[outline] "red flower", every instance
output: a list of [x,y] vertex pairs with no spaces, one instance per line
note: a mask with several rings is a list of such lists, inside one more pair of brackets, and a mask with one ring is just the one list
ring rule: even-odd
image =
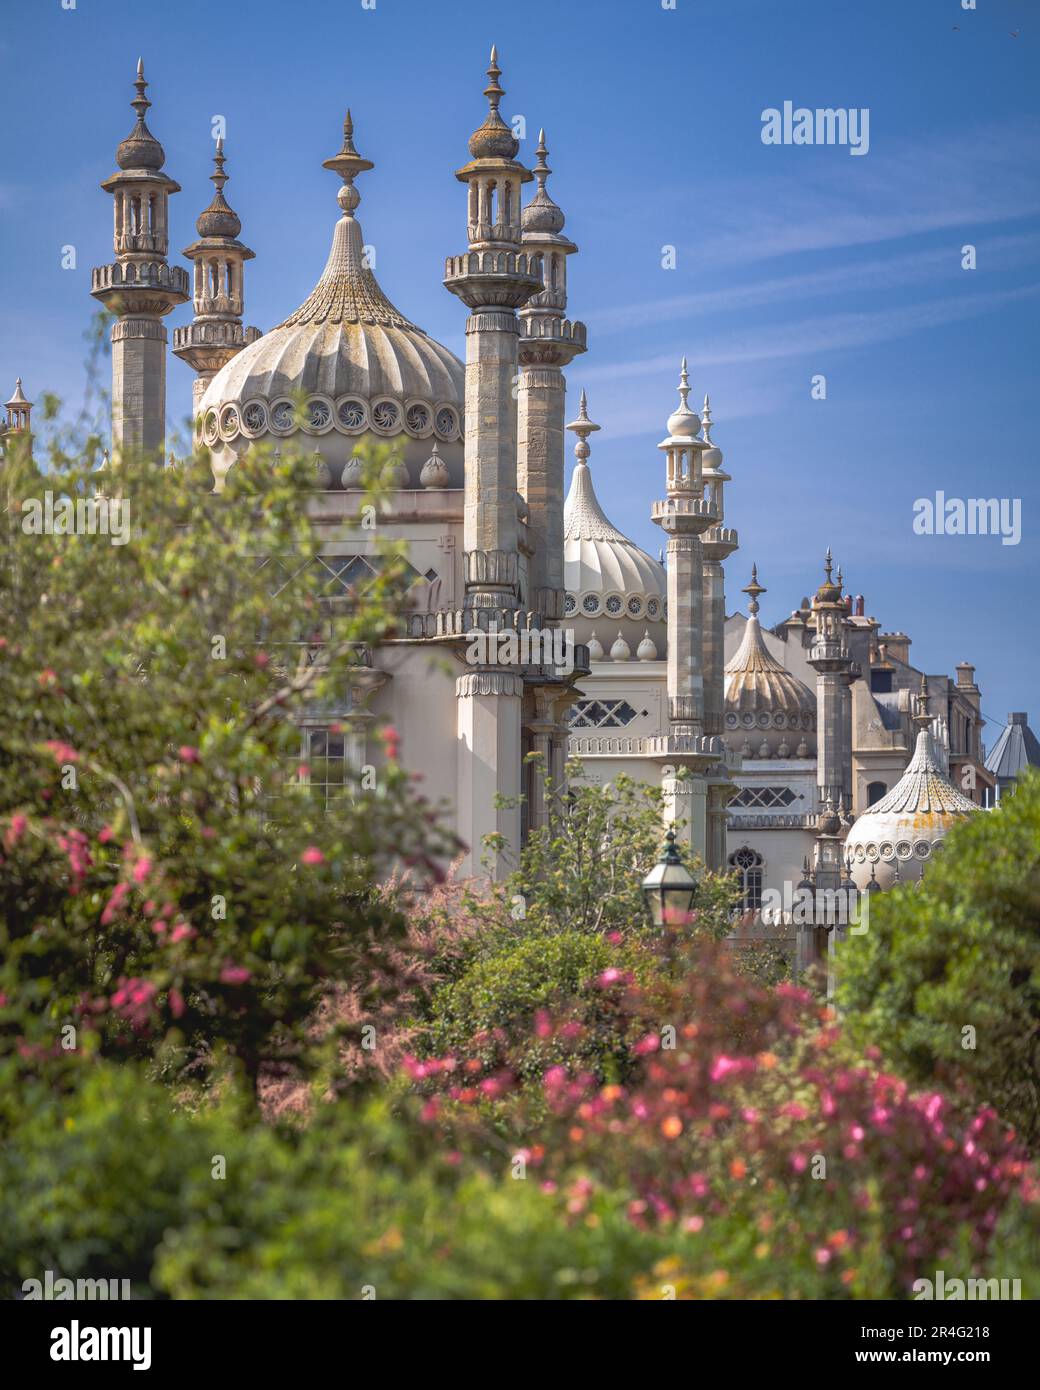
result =
[[190,764],[200,763],[201,759],[200,754],[198,749],[192,746],[186,745],[182,745],[178,751],[178,755],[181,761]]

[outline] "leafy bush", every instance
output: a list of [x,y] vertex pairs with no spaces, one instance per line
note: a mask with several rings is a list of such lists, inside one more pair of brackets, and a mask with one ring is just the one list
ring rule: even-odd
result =
[[388,553],[380,579],[345,612],[330,608],[313,563],[321,542],[305,506],[306,462],[251,453],[218,498],[200,491],[201,455],[182,471],[123,463],[107,475],[107,495],[128,507],[133,528],[128,543],[114,546],[104,534],[41,535],[22,528],[21,506],[48,491],[71,502],[91,497],[98,478],[58,450],[45,475],[22,449],[12,448],[3,468],[9,521],[0,531],[0,694],[7,712],[0,734],[0,1055],[13,1054],[30,1070],[36,1061],[70,1062],[88,1049],[119,1057],[153,1056],[174,1074],[230,1051],[253,1080],[270,1064],[302,1068],[309,1055],[308,1018],[326,989],[344,981],[366,996],[392,986],[385,950],[403,931],[402,917],[377,884],[401,860],[419,885],[439,875],[437,856],[455,852],[400,767],[390,738],[374,790],[342,796],[328,810],[310,795],[295,718],[324,700],[341,697],[365,645],[392,631],[400,596],[400,558]]
[[992,1104],[1034,1149],[1040,1141],[1040,774],[1032,771],[998,809],[977,815],[949,835],[944,853],[929,868],[920,888],[895,890],[873,898],[868,933],[848,939],[840,954],[839,1000],[857,1037],[874,1042],[901,1073],[924,1084],[945,1084],[965,1091],[975,1103]]

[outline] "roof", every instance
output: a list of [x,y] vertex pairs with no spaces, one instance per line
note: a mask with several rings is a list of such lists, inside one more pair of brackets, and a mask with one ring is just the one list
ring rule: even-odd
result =
[[1015,779],[1029,766],[1040,766],[1040,743],[1029,727],[1026,712],[1009,713],[1008,722],[985,761],[985,768],[999,779]]
[[565,566],[565,586],[569,592],[579,597],[587,593],[617,592],[622,595],[666,596],[667,586],[664,568],[624,535],[606,516],[594,491],[591,472],[587,464],[580,460],[574,470],[564,512]]
[[748,619],[741,645],[725,667],[725,704],[727,712],[755,714],[762,712],[812,717],[814,727],[817,708],[816,695],[800,680],[785,668],[766,648],[758,618],[753,612]]

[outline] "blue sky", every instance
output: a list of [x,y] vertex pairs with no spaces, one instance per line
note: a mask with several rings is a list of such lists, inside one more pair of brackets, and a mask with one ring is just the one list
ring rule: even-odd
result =
[[[378,166],[359,180],[360,216],[385,292],[415,321],[462,356],[464,310],[440,285],[444,257],[465,247],[465,192],[452,176],[481,117],[488,46],[497,41],[506,92],[502,113],[528,123],[520,157],[531,163],[539,125],[547,127],[554,194],[582,251],[570,264],[571,312],[588,323],[590,351],[570,369],[572,406],[583,384],[602,432],[592,440],[595,483],[609,515],[655,555],[660,542],[647,511],[664,486],[659,440],[675,399],[678,359],[688,353],[697,400],[708,389],[731,483],[726,511],[742,542],[728,569],[728,605],[734,611],[753,559],[767,588],[762,617],[777,622],[817,583],[827,543],[882,625],[911,633],[914,664],[949,673],[960,659],[976,662],[991,745],[1008,710],[1025,708],[1040,727],[1035,403],[1040,271],[1040,114],[1037,109],[1040,15],[1033,0],[912,0],[676,0],[674,11],[657,0],[375,0],[282,0],[75,0],[4,0],[0,105],[6,156],[0,179],[0,391],[22,374],[30,397],[51,389],[73,403],[82,395],[90,268],[111,259],[111,205],[97,183],[114,170],[114,147],[130,130],[133,68],[140,53],[151,85],[149,122],[183,191],[171,201],[172,249],[185,247],[210,192],[211,117],[227,118],[228,196],[258,257],[246,267],[247,322],[269,329],[303,300],[322,269],[336,215],[337,180],[320,163],[338,149],[344,107],[353,107],[358,148]],[[912,504],[940,488],[949,496],[1021,498],[1022,543],[1004,547],[996,537],[915,536]],[[841,146],[764,146],[761,113],[788,100],[801,107],[870,108],[870,153],[857,157]],[[169,415],[179,422],[190,413],[190,369],[170,358]],[[827,400],[810,399],[811,377],[826,375]],[[976,245],[978,269],[961,269],[962,245]],[[61,247],[76,246],[77,269],[60,269]],[[662,268],[663,246],[676,247],[676,268]]]

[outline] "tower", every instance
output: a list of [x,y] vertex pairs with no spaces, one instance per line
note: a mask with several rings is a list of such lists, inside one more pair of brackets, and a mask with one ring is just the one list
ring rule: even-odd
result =
[[208,207],[200,214],[195,224],[199,239],[186,248],[182,254],[194,263],[193,305],[195,314],[190,324],[175,328],[173,352],[197,372],[193,387],[193,415],[197,415],[199,404],[212,377],[243,347],[261,337],[259,329],[243,326],[245,261],[254,258],[254,252],[238,240],[242,222],[225,200],[223,190],[228,178],[224,171],[223,137],[217,138],[212,179],[216,190]]
[[163,459],[165,434],[167,333],[162,317],[188,299],[188,277],[184,268],[168,264],[168,199],[180,186],[162,170],[166,153],[145,125],[145,113],[151,104],[147,97],[142,60],[138,62],[133,103],[138,119],[129,136],[116,149],[118,171],[100,185],[114,197],[114,263],[92,269],[92,294],[117,318],[111,329],[113,450],[137,452],[158,463]]
[[12,440],[12,436],[25,436],[31,450],[31,412],[34,404],[26,399],[22,387],[22,380],[19,376],[16,381],[15,388],[11,398],[4,405],[6,419],[0,423],[0,459]]
[[684,837],[693,849],[707,858],[707,789],[704,778],[710,766],[724,756],[720,738],[705,735],[704,646],[704,556],[702,535],[719,521],[712,502],[705,500],[701,457],[707,446],[698,439],[702,422],[688,404],[690,388],[685,356],[680,370],[680,406],[667,420],[668,435],[658,446],[666,456],[666,499],[652,503],[651,519],[667,533],[667,648],[668,733],[660,741],[660,755],[667,760],[662,776],[669,819],[686,822]]
[[[703,640],[704,718],[705,735],[721,737],[724,727],[725,651],[725,581],[723,561],[739,547],[737,531],[725,526],[724,486],[732,477],[723,469],[723,453],[711,439],[712,420],[709,397],[705,394],[702,415],[704,449],[701,459],[704,499],[717,516],[717,523],[703,534],[703,603],[704,617]],[[725,767],[720,767],[718,776],[711,776],[708,781],[706,862],[712,870],[719,872],[725,869],[726,854],[727,804],[736,791]]]
[[455,174],[468,188],[468,252],[447,260],[444,284],[471,310],[466,325],[466,400],[464,521],[466,609],[518,609],[517,412],[513,389],[518,365],[518,310],[542,285],[536,258],[522,250],[520,189],[533,175],[515,159],[520,144],[499,113],[502,90],[496,50],[492,47],[487,86],[488,115],[468,141],[472,159]]
[[[516,158],[519,143],[498,112],[502,96],[496,50],[492,47],[487,86],[488,114],[468,142],[472,160],[455,173],[468,192],[468,252],[447,259],[444,284],[471,310],[466,323],[464,537],[465,610],[470,627],[495,627],[516,620],[520,610],[517,469],[517,409],[513,391],[518,365],[518,308],[542,287],[537,259],[522,249],[520,187],[533,176]],[[470,847],[469,872],[477,870],[481,837],[494,831],[507,852],[519,851],[522,756],[521,719],[525,683],[519,670],[490,661],[473,666],[457,679],[457,798],[460,834]],[[493,871],[499,876],[508,870],[507,856],[496,852]]]
[[851,805],[851,683],[858,671],[850,656],[845,633],[845,622],[848,610],[843,595],[840,569],[836,583],[832,575],[833,563],[829,547],[825,559],[825,577],[812,602],[817,630],[807,658],[817,673],[817,777],[820,806],[825,809],[829,802],[835,813],[842,798]]
[[529,590],[530,606],[552,622],[562,618],[564,597],[563,564],[563,515],[565,383],[562,369],[587,348],[585,325],[567,320],[567,258],[579,249],[563,233],[565,215],[547,192],[548,167],[544,129],[539,135],[534,174],[539,188],[522,214],[522,244],[526,251],[542,260],[542,286],[520,310],[518,425],[518,490],[529,505],[528,523],[535,549],[530,561]]
[[702,422],[688,404],[690,389],[686,358],[682,358],[679,391],[681,406],[667,419],[668,436],[658,446],[666,455],[666,500],[653,503],[650,517],[668,534],[668,687],[670,732],[674,735],[699,737],[705,733],[705,700],[703,662],[704,632],[704,553],[702,535],[720,521],[713,502],[705,499],[701,457],[708,446],[698,439]]

